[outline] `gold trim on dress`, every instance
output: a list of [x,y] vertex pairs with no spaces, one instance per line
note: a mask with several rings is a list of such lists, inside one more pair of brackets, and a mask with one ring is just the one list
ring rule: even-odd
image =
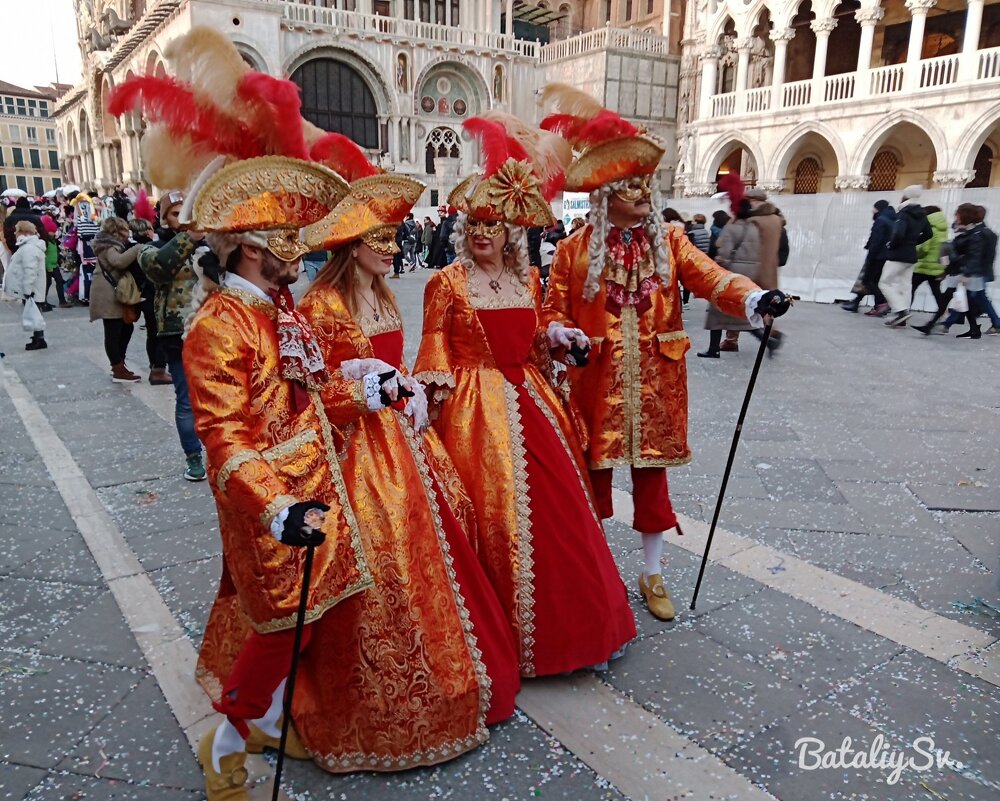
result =
[[713,290],[710,300],[711,304],[715,304],[719,296],[728,286],[731,283],[736,279],[737,274],[733,273],[729,273],[720,280]]
[[266,311],[272,319],[277,319],[277,310],[273,303],[263,299],[246,290],[234,287],[223,286],[219,291],[223,294],[234,297],[250,307]]
[[260,457],[261,455],[258,451],[249,449],[238,452],[227,460],[219,470],[216,480],[216,484],[220,491],[225,492],[226,485],[231,475],[235,472],[243,465]]
[[271,462],[275,461],[293,453],[304,444],[317,441],[318,435],[314,429],[307,429],[289,439],[278,444],[260,453],[260,454],[266,461]]
[[623,356],[622,362],[623,416],[623,438],[624,450],[634,462],[640,458],[641,444],[641,357],[638,316],[634,306],[628,305],[622,308],[620,320]]
[[402,331],[402,321],[390,310],[385,310],[377,321],[373,320],[366,315],[362,315],[355,320],[363,335],[368,338],[395,331]]
[[284,495],[280,495],[267,504],[260,518],[265,530],[270,531],[270,527],[273,520],[280,512],[299,502],[294,496]]
[[671,331],[673,332],[659,333],[656,334],[657,341],[664,342],[679,340],[689,339],[689,335],[684,331]]
[[513,469],[515,507],[517,522],[517,532],[514,599],[518,621],[519,657],[519,669],[522,676],[533,677],[535,673],[533,648],[534,644],[534,582],[532,534],[532,525],[523,430],[518,402],[517,388],[505,379],[504,386]]

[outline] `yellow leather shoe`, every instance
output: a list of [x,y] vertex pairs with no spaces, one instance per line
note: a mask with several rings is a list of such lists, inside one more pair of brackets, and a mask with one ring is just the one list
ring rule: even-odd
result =
[[[280,743],[280,737],[272,737],[266,734],[259,728],[252,723],[248,723],[250,734],[246,742],[246,751],[253,754],[260,754],[265,748],[278,751]],[[286,757],[299,760],[305,760],[310,759],[310,755],[302,743],[295,729],[293,723],[289,728],[285,751]]]
[[640,574],[638,586],[646,602],[647,607],[653,616],[661,620],[670,621],[675,618],[675,611],[668,592],[663,585],[662,576],[658,574],[649,577],[648,582],[644,575]]
[[204,735],[199,744],[198,757],[205,773],[206,795],[207,801],[250,801],[246,785],[248,773],[245,767],[246,753],[240,752],[222,757],[220,761],[221,772],[215,772],[212,759],[212,750],[215,734],[215,728]]

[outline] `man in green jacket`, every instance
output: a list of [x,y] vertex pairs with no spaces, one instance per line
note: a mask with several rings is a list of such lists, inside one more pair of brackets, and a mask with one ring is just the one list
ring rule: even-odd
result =
[[154,305],[160,345],[166,358],[175,392],[175,422],[186,460],[184,478],[190,481],[203,481],[206,477],[201,443],[196,434],[182,357],[183,339],[185,321],[192,311],[193,293],[199,279],[194,269],[193,257],[204,236],[201,232],[181,230],[179,217],[184,198],[183,192],[166,192],[160,202],[160,218],[163,225],[158,232],[158,241],[142,250],[138,259],[141,268],[155,288]]

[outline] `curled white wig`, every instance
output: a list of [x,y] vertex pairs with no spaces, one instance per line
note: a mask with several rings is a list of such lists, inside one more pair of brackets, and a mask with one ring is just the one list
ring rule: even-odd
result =
[[[523,284],[528,285],[530,276],[530,266],[527,235],[524,227],[505,223],[507,234],[507,246],[509,250],[505,249],[504,258],[505,264]],[[454,246],[457,260],[467,266],[475,263],[465,231],[465,224],[468,218],[468,214],[460,213],[455,223],[451,239]]]
[[[589,264],[587,278],[583,287],[584,300],[592,301],[600,287],[600,280],[604,270],[607,256],[606,240],[611,227],[608,217],[608,199],[615,191],[626,188],[628,183],[626,179],[601,186],[590,193],[590,222],[593,228],[588,248]],[[671,265],[661,213],[662,202],[658,184],[654,178],[651,184],[651,212],[642,223],[651,245],[655,271],[665,284],[669,284],[671,277]]]

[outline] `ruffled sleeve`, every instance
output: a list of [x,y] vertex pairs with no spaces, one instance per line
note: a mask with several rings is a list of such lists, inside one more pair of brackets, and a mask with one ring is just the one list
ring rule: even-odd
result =
[[453,311],[453,289],[445,274],[439,272],[427,284],[424,296],[424,312],[422,337],[413,372],[415,378],[430,389],[429,400],[433,403],[444,401],[455,387],[450,346],[450,335]]

